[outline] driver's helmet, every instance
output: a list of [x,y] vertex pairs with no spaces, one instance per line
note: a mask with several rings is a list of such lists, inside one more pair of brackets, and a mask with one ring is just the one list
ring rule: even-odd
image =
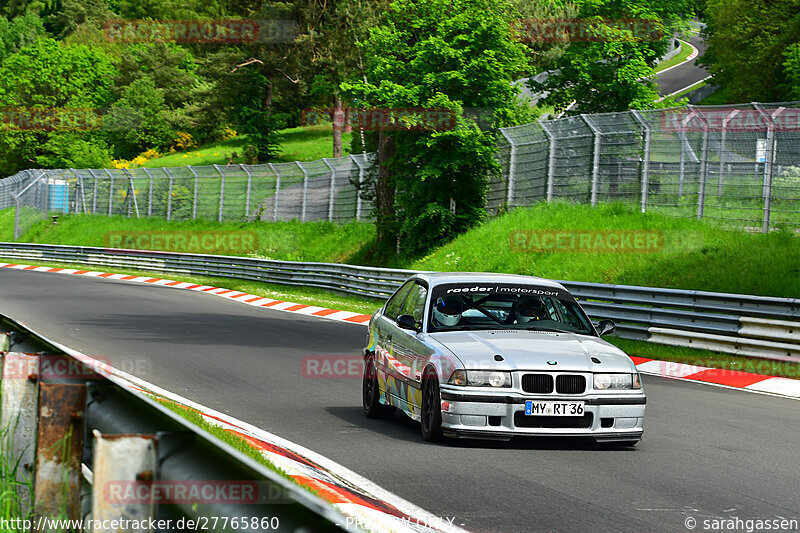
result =
[[540,298],[536,297],[528,297],[520,300],[517,305],[516,312],[517,321],[520,323],[526,323],[533,320],[540,320],[546,317],[547,313],[544,305]]
[[439,297],[433,309],[433,317],[434,325],[441,326],[455,326],[461,318],[464,308],[463,298],[460,296]]

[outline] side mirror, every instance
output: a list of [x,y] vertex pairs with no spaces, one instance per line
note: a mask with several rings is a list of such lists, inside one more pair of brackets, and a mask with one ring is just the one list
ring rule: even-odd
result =
[[402,314],[397,317],[396,322],[397,326],[403,329],[411,330],[418,333],[421,329],[421,328],[412,316],[407,314]]
[[611,320],[603,320],[596,324],[595,326],[600,336],[608,335],[614,332],[616,327],[614,322]]

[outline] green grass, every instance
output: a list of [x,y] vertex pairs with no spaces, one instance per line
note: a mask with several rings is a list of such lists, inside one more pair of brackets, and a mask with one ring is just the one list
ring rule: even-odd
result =
[[[62,215],[55,226],[49,221],[42,221],[36,224],[21,238],[20,242],[33,242],[64,245],[107,246],[106,235],[110,232],[132,233],[143,231],[184,232],[229,231],[252,231],[257,235],[257,252],[231,253],[228,255],[245,255],[267,259],[280,260],[332,262],[346,262],[374,237],[375,231],[373,224],[356,222],[345,224],[336,224],[325,221],[301,223],[296,221],[280,222],[217,222],[208,220],[168,221],[155,218],[100,217],[89,215]],[[8,236],[8,227],[13,233],[13,208],[0,213],[0,234]]]
[[706,98],[699,102],[697,105],[722,105],[736,103],[738,103],[732,100],[728,92],[725,88],[721,87],[713,93]]
[[687,94],[700,88],[708,84],[708,81],[702,81],[690,86],[678,93],[672,96],[677,100],[683,97]]
[[13,207],[0,210],[0,241],[5,242],[9,242],[14,240],[14,223],[15,211]]
[[[662,216],[654,213],[641,214],[631,206],[620,204],[603,204],[598,207],[560,203],[541,203],[529,208],[517,209],[506,215],[492,219],[436,250],[426,257],[403,266],[423,270],[500,272],[524,274],[564,280],[714,291],[774,296],[797,297],[800,293],[800,237],[784,230],[765,234],[728,230],[712,222]],[[663,233],[664,247],[656,253],[522,253],[511,246],[509,240],[519,231],[548,229],[571,230],[656,230]]]
[[691,54],[693,50],[692,46],[688,43],[684,41],[680,41],[681,47],[679,52],[675,56],[668,60],[658,64],[654,69],[656,73],[664,70],[668,68],[676,65],[686,60]]
[[[327,157],[332,157],[333,150],[332,137],[332,127],[329,123],[321,125],[291,128],[280,130],[280,143],[278,156],[269,162],[312,161]],[[200,166],[217,164],[226,166],[230,160],[234,164],[244,163],[243,153],[249,142],[246,135],[241,135],[231,139],[199,147],[188,151],[165,154],[158,158],[149,160],[142,166],[150,168],[187,166]],[[348,155],[350,146],[351,133],[342,133],[343,154]],[[232,157],[235,152],[238,157]]]

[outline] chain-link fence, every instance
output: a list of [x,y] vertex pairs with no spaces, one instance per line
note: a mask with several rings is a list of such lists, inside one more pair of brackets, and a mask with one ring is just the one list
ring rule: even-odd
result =
[[643,212],[651,210],[674,216],[721,219],[742,226],[767,231],[776,225],[800,227],[800,102],[787,103],[689,107],[575,116],[501,130],[498,152],[503,169],[503,179],[491,184],[487,206],[490,213],[527,205],[543,200],[562,199],[595,205],[601,201],[619,201],[638,204]]
[[[498,155],[503,174],[489,183],[486,206],[490,214],[554,199],[595,205],[602,201],[619,201],[635,204],[644,212],[650,210],[673,216],[720,219],[744,227],[767,231],[776,225],[800,227],[800,102],[675,108],[575,116],[501,129],[498,138]],[[186,220],[198,218],[220,220],[326,220],[337,222],[371,219],[372,205],[359,194],[358,185],[365,182],[376,161],[373,153],[312,161],[255,165],[85,170],[74,169],[25,171],[0,181],[0,209],[17,206],[17,236],[48,211]],[[38,219],[31,212],[39,208]]]

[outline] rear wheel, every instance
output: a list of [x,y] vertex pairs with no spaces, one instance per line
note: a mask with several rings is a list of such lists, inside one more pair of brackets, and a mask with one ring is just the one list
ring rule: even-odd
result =
[[427,441],[432,442],[441,442],[443,439],[442,425],[441,403],[438,376],[433,372],[429,371],[424,375],[422,383],[421,429],[423,438]]
[[394,415],[395,409],[393,406],[385,405],[380,403],[380,393],[377,376],[377,369],[373,358],[369,357],[365,364],[362,386],[362,401],[365,414],[368,418],[390,418]]

